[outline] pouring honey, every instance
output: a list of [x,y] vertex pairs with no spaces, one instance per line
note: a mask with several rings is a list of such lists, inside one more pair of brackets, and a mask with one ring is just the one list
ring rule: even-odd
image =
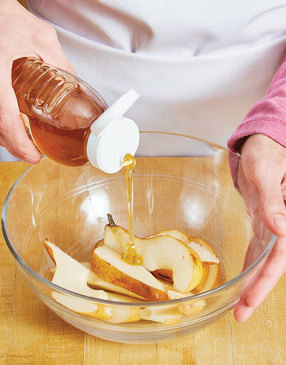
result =
[[134,193],[134,183],[133,178],[134,170],[136,165],[136,161],[134,157],[130,154],[126,154],[124,158],[125,174],[125,178],[127,190],[128,217],[129,241],[125,249],[125,253],[122,255],[122,259],[126,262],[130,264],[137,265],[141,265],[143,262],[143,258],[137,254],[135,247],[134,233],[133,224],[133,215],[134,197],[133,199]]
[[135,160],[134,156],[139,143],[139,130],[134,121],[123,116],[139,97],[138,93],[134,90],[130,90],[120,97],[115,103],[108,107],[103,98],[92,88],[76,76],[47,64],[41,60],[31,57],[14,60],[12,71],[12,82],[21,115],[28,134],[41,152],[49,158],[61,164],[71,166],[79,166],[88,163],[106,173],[116,173],[125,165],[125,175],[127,190],[128,208],[129,241],[122,259],[131,264],[142,264],[142,258],[136,253],[135,248],[133,229],[133,174],[135,166]]
[[124,157],[127,153],[135,155],[139,142],[139,130],[134,121],[123,116],[140,96],[135,90],[130,90],[123,95],[109,107],[104,100],[97,92],[78,77],[60,69],[54,67],[36,58],[28,57],[15,60],[12,69],[12,83],[18,103],[19,109],[27,131],[35,144],[43,154],[54,161],[64,165],[73,166],[79,166],[88,163],[107,173],[116,173],[122,168]]

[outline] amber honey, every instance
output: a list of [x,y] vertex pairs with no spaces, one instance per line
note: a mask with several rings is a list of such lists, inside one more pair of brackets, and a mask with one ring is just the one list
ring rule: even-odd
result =
[[134,236],[133,223],[133,218],[134,196],[134,183],[133,179],[134,171],[136,165],[136,161],[134,157],[130,154],[126,154],[124,159],[125,173],[125,178],[127,190],[128,217],[129,241],[126,247],[125,252],[122,256],[122,259],[126,262],[130,264],[137,265],[141,265],[143,262],[143,258],[136,253],[135,246]]
[[48,157],[61,164],[74,166],[86,164],[88,161],[86,154],[86,144],[90,131],[90,126],[103,112],[106,108],[104,101],[92,90],[85,85],[82,81],[74,76],[46,64],[41,61],[34,58],[24,58],[16,60],[13,64],[12,73],[12,83],[17,99],[20,111],[28,117],[29,125],[26,126],[35,143],[41,152]]

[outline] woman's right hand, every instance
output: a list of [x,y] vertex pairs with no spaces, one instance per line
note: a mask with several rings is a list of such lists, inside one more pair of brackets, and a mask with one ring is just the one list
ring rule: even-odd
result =
[[0,78],[1,82],[0,95],[0,145],[5,147],[12,154],[16,157],[31,163],[38,163],[41,155],[29,138],[26,132],[21,119],[17,102],[11,81],[11,73],[13,61],[18,58],[32,56],[37,57],[52,65],[68,71],[74,73],[73,68],[64,54],[57,37],[56,32],[53,27],[39,19],[28,11],[15,0],[1,0],[0,7],[0,52],[1,56],[0,65]]

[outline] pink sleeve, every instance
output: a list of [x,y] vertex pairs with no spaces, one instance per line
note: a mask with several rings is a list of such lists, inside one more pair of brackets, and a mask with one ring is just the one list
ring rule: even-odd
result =
[[240,149],[247,136],[254,134],[263,134],[273,139],[286,148],[286,60],[285,58],[274,78],[265,96],[255,104],[253,106],[235,132],[229,139],[228,144],[229,149],[233,152],[240,152]]

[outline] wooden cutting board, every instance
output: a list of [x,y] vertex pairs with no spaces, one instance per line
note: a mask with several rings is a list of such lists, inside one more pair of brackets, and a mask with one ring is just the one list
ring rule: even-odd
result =
[[[262,365],[266,364],[281,365],[285,364],[286,354],[286,276],[282,279],[274,291],[265,302],[245,324],[239,324],[234,321],[232,312],[210,326],[191,335],[168,343],[143,345],[128,345],[109,342],[89,336],[72,327],[54,315],[30,290],[22,278],[1,234],[0,246],[0,364],[19,365],[31,364],[40,365],[75,365],[79,364],[90,365],[138,365],[193,365]],[[29,165],[22,162],[2,163],[0,165],[0,201],[1,207],[12,184]]]

